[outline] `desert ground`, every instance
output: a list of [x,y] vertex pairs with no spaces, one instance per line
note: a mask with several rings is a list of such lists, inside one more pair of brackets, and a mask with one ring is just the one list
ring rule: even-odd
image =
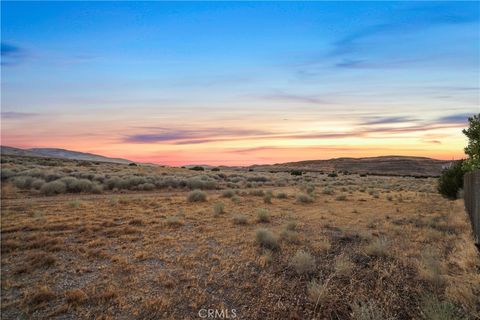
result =
[[307,172],[302,175],[293,175],[289,172],[262,172],[224,169],[199,171],[180,168],[115,164],[6,156],[2,158],[1,231],[1,312],[4,319],[200,319],[199,310],[222,310],[224,318],[251,319],[476,319],[480,317],[480,257],[472,239],[470,225],[461,200],[448,201],[436,193],[436,178],[394,177],[336,173]]

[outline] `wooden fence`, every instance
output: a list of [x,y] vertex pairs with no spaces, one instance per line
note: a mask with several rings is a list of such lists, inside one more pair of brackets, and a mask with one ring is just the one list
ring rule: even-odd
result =
[[464,179],[464,200],[466,209],[470,218],[475,239],[476,243],[479,244],[480,242],[480,170],[476,170],[465,174]]

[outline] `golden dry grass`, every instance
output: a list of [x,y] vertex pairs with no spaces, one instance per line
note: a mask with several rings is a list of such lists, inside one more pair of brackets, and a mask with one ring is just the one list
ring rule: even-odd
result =
[[[423,316],[422,298],[430,294],[453,305],[454,316],[472,318],[480,316],[480,260],[470,234],[470,227],[461,201],[449,202],[433,192],[435,179],[345,176],[333,177],[317,174],[296,178],[284,186],[274,183],[239,189],[226,195],[222,190],[205,190],[207,201],[191,202],[187,200],[188,190],[157,190],[149,192],[108,192],[100,195],[78,194],[47,197],[18,190],[5,182],[2,187],[2,271],[2,318],[53,318],[196,319],[200,308],[235,309],[239,319],[349,319],[360,314],[379,314],[390,319],[418,319]],[[292,266],[292,259],[298,251],[308,252],[315,263],[308,266],[308,272],[297,272]],[[265,248],[255,239],[258,228],[268,229],[278,241],[278,249]],[[317,187],[307,195],[313,202],[297,200],[296,195],[302,194],[304,179]],[[286,178],[284,173],[265,174],[273,182]],[[268,219],[258,219],[258,208],[268,208]],[[157,168],[162,172],[194,173],[180,169]],[[221,201],[223,214],[214,214],[213,205]],[[274,193],[266,204],[263,196],[269,189]],[[345,195],[340,202],[336,200],[339,194]],[[127,170],[147,170],[140,167]],[[246,176],[256,173],[240,172]],[[226,175],[240,173],[226,171]]]

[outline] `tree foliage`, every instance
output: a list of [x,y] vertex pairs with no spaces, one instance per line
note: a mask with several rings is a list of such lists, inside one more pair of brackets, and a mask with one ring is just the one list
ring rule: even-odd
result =
[[469,127],[461,131],[468,137],[468,144],[465,148],[465,153],[469,157],[463,163],[463,169],[468,172],[476,169],[480,169],[480,114],[469,117]]
[[463,188],[463,177],[465,172],[463,166],[464,160],[459,160],[461,161],[456,161],[453,165],[443,171],[439,179],[438,185],[438,189],[439,193],[445,197],[453,200],[457,199],[458,191]]

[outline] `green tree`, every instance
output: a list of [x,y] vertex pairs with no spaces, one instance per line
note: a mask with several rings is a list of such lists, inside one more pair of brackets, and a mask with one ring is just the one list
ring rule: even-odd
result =
[[463,169],[468,172],[476,169],[480,169],[480,114],[474,115],[468,119],[469,123],[468,129],[464,129],[462,132],[466,135],[469,141],[467,146],[464,150],[468,157],[463,163]]
[[440,194],[449,199],[455,200],[457,198],[459,190],[463,188],[463,177],[465,172],[463,166],[464,160],[460,160],[455,162],[448,168],[443,171],[439,179],[438,184],[438,190]]

